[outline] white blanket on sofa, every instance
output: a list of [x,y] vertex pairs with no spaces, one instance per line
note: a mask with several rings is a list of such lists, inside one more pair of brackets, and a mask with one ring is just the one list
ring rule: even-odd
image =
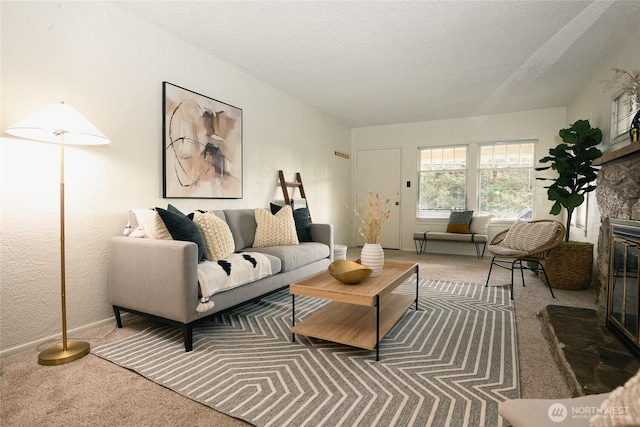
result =
[[230,289],[255,281],[272,274],[271,264],[268,258],[261,253],[249,252],[242,253],[234,253],[222,260],[214,261],[205,261],[198,264],[197,271],[202,297],[196,309],[197,312],[204,312],[212,309],[215,303],[209,300],[214,293]]

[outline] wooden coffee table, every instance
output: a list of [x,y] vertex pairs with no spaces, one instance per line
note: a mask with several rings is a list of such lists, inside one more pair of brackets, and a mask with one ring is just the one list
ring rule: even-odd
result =
[[[379,342],[404,315],[413,303],[418,311],[418,264],[409,262],[385,261],[381,275],[377,277],[370,277],[359,284],[351,285],[341,283],[326,271],[296,282],[291,283],[289,289],[292,296],[292,341],[296,341],[294,336],[298,334],[370,350],[376,349],[376,361],[379,361]],[[295,299],[296,295],[325,299],[333,301],[295,325]],[[391,292],[414,274],[416,275],[416,287],[415,296]]]

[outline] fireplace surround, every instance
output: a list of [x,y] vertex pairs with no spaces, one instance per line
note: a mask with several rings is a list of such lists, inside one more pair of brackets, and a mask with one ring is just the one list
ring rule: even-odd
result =
[[639,286],[637,270],[638,258],[638,247],[640,243],[640,143],[634,143],[604,155],[593,164],[602,166],[598,174],[596,196],[601,219],[601,225],[598,238],[595,281],[598,291],[599,317],[622,341],[638,355],[640,355],[640,325],[638,321],[638,301]]

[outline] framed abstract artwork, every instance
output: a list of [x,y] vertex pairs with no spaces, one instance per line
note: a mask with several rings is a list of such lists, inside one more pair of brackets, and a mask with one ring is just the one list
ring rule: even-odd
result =
[[214,198],[237,199],[243,197],[243,113],[242,109],[163,81],[163,198]]

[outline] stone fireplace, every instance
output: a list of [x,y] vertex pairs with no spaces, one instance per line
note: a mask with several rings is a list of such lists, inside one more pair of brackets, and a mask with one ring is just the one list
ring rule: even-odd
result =
[[598,238],[596,268],[596,282],[599,298],[598,317],[631,348],[640,356],[638,313],[640,308],[638,296],[640,284],[637,271],[638,257],[638,245],[640,245],[640,144],[635,143],[604,155],[593,164],[602,166],[598,174],[596,195],[602,221]]

